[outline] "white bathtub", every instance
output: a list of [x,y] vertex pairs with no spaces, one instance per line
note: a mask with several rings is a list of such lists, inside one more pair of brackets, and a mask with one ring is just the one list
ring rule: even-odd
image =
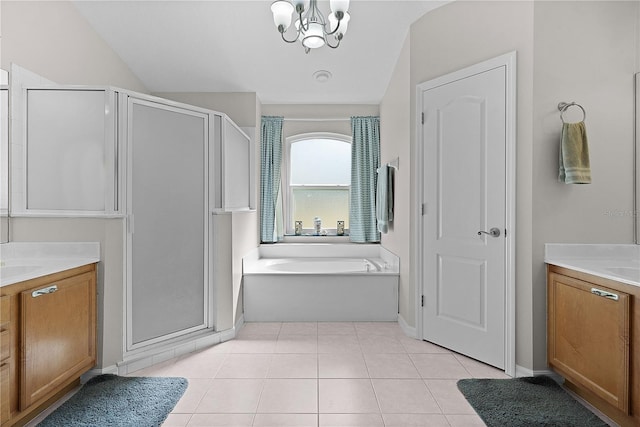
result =
[[312,244],[275,244],[259,248],[243,258],[243,296],[245,321],[396,321],[398,309],[398,288],[399,272],[398,257],[378,245]]

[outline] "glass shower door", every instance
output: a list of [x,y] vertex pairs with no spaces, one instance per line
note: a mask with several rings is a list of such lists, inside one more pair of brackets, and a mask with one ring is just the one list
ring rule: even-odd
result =
[[127,344],[127,350],[132,350],[209,327],[208,310],[209,297],[207,263],[208,239],[207,207],[207,150],[208,116],[200,112],[129,97],[128,106],[128,195],[127,199],[128,229]]

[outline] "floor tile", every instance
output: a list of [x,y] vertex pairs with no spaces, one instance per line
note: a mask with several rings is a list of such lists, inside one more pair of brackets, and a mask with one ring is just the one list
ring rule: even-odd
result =
[[468,357],[458,354],[453,354],[456,358],[461,364],[473,377],[478,378],[488,378],[505,379],[510,378],[504,371],[491,366]]
[[407,354],[365,354],[364,356],[370,378],[412,378],[419,379],[420,375],[411,360]]
[[231,353],[261,353],[265,354],[274,352],[276,347],[277,335],[244,335],[233,340],[233,345],[231,348]]
[[358,335],[384,335],[395,336],[404,335],[400,327],[397,322],[354,322],[355,329]]
[[275,351],[277,353],[317,353],[318,349],[318,342],[317,335],[286,335],[280,334],[277,341]]
[[255,354],[235,353],[229,354],[217,373],[215,378],[266,378],[272,358],[272,354]]
[[244,324],[242,328],[238,334],[238,336],[251,335],[278,335],[280,331],[282,323],[280,322],[249,322]]
[[447,419],[444,415],[436,414],[382,414],[386,427],[451,427]]
[[319,409],[321,414],[335,414],[340,413],[344,414],[361,413],[379,413],[380,411],[370,379],[319,379]]
[[360,353],[328,353],[328,354],[318,354],[318,374],[319,378],[369,378],[367,367],[363,355]]
[[422,380],[406,379],[373,379],[372,381],[376,395],[380,404],[381,412],[387,414],[393,414],[430,413],[441,414],[440,408]]
[[437,380],[432,379],[428,380],[425,380],[426,385],[438,404],[444,414],[475,414],[475,412],[468,402],[458,389],[456,384],[458,380]]
[[479,416],[474,414],[475,415],[445,415],[451,427],[485,427],[486,425]]
[[427,341],[420,340],[405,336],[399,336],[398,338],[400,342],[408,353],[442,353],[449,354],[452,352],[445,348],[429,342]]
[[161,427],[186,427],[192,416],[191,412],[190,414],[174,414],[172,413],[167,416]]
[[265,380],[255,379],[215,379],[211,381],[211,386],[205,394],[196,409],[195,413],[255,413],[257,409],[260,396],[263,386]]
[[361,350],[358,338],[354,335],[331,335],[318,335],[318,353],[361,353]]
[[406,353],[406,349],[402,345],[396,336],[388,335],[390,336],[382,335],[358,335],[360,346],[363,353]]
[[319,322],[317,325],[318,335],[356,335],[356,330],[352,322]]
[[207,379],[190,379],[188,385],[187,389],[172,411],[172,413],[183,413],[190,414],[194,413],[202,399],[211,386],[213,380]]
[[253,425],[253,426],[258,427],[316,427],[318,424],[317,420],[318,416],[317,414],[265,414],[257,413]]
[[410,357],[423,379],[459,379],[471,377],[470,373],[463,367],[453,354],[410,354]]
[[275,354],[272,356],[271,363],[267,376],[269,378],[310,378],[314,379],[318,378],[318,358],[317,354]]
[[252,414],[193,414],[193,416],[186,427],[248,427],[252,426],[254,415]]
[[306,413],[317,413],[318,409],[318,387],[316,379],[266,379],[258,407],[258,413],[279,413],[283,414]]
[[220,367],[223,363],[227,356],[226,354],[214,353],[203,351],[182,356],[175,361],[175,363],[165,366],[162,371],[165,376],[179,376],[189,378],[214,378]]
[[279,334],[280,336],[285,335],[309,335],[313,336],[317,335],[318,331],[317,322],[283,322]]
[[319,419],[319,427],[384,427],[384,423],[381,415],[376,413],[377,414],[320,414]]

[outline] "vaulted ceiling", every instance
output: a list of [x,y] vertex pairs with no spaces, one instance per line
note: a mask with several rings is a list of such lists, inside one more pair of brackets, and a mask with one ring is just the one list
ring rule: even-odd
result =
[[[325,47],[306,53],[300,43],[287,44],[282,41],[274,25],[269,0],[243,0],[157,1],[135,0],[124,1],[78,0],[73,3],[91,25],[126,63],[151,92],[256,92],[262,103],[269,104],[378,104],[383,96],[411,24],[427,12],[447,2],[441,1],[413,0],[352,0],[349,11],[351,16],[349,27],[340,47],[336,49]],[[316,80],[313,75],[318,70],[330,71],[332,78],[324,83]],[[321,0],[318,7],[326,16],[329,12],[329,2]]]

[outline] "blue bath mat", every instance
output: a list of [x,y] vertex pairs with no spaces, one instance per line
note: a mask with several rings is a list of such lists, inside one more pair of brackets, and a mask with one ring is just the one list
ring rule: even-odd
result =
[[122,377],[114,375],[106,374],[92,378],[73,396],[37,425],[41,427],[84,427],[109,426],[128,427],[132,426],[141,427],[152,427],[161,426],[187,388],[188,382],[185,378],[167,377]]

